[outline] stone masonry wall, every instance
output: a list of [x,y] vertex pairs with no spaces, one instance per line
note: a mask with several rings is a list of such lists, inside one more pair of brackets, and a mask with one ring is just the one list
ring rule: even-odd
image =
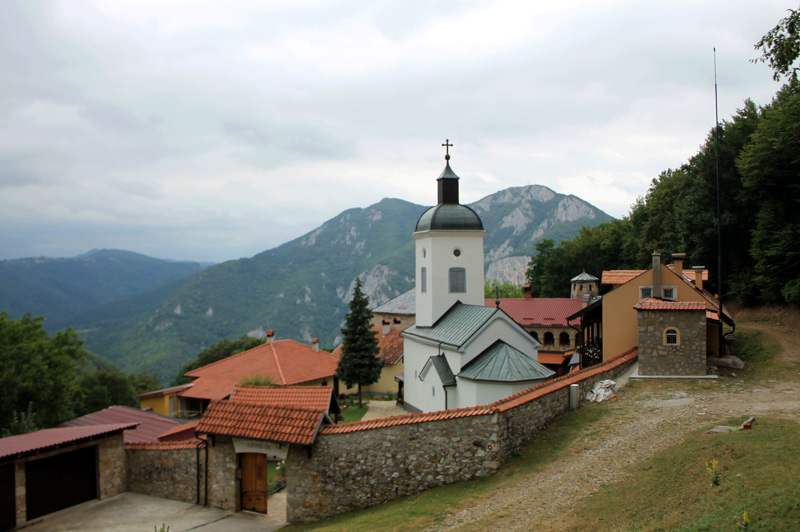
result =
[[133,492],[169,499],[192,503],[203,502],[203,486],[204,449],[200,449],[200,495],[198,500],[198,465],[196,449],[155,450],[137,450],[129,447],[126,451],[128,462],[128,489]]
[[128,490],[127,483],[127,463],[126,454],[124,448],[123,435],[122,433],[103,439],[98,446],[99,478],[99,499],[105,499],[117,495]]
[[491,475],[500,465],[495,450],[498,437],[498,415],[492,414],[349,433],[318,436],[310,459],[305,448],[292,446],[288,457],[287,500],[287,519],[291,522],[311,521],[322,517],[369,506],[441,485]]
[[569,408],[569,384],[578,383],[581,389],[581,399],[596,381],[612,378],[628,369],[637,359],[633,354],[574,375],[569,375],[514,396],[515,401],[484,408],[467,417],[440,418],[447,416],[427,415],[424,421],[343,433],[319,433],[310,454],[304,447],[291,446],[287,462],[287,518],[290,523],[312,521],[340,513],[373,505],[441,485],[490,475],[517,450],[529,442],[539,429]]
[[208,448],[209,453],[208,464],[208,505],[231,511],[237,511],[241,508],[239,480],[237,478],[237,458],[232,439],[224,436],[209,437]]
[[[640,375],[657,375],[694,376],[707,374],[706,355],[706,310],[668,310],[650,311],[638,310],[638,336],[640,359]],[[669,328],[677,329],[680,333],[678,345],[666,345],[664,339],[664,331]]]

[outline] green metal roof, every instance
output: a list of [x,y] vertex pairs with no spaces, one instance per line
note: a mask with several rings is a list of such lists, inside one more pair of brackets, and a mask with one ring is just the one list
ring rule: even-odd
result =
[[451,203],[442,203],[438,205],[430,208],[421,215],[416,226],[415,232],[430,230],[483,230],[484,228],[481,220],[477,213],[470,208],[464,205]]
[[475,380],[501,382],[515,382],[546,379],[552,377],[555,373],[520,351],[501,341],[497,341],[465,366],[459,374],[460,378]]
[[456,382],[455,377],[444,355],[440,355],[430,357],[422,371],[424,373],[427,366],[430,364],[435,368],[439,376],[443,386],[455,386]]
[[427,340],[433,343],[442,343],[457,347],[461,346],[468,340],[497,312],[502,312],[498,309],[483,306],[467,305],[457,301],[432,327],[420,327],[416,325],[410,327],[403,332],[401,336],[410,336]]

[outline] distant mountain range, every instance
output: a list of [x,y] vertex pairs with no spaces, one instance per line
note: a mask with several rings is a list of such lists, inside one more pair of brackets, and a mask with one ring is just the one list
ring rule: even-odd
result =
[[46,329],[53,331],[55,326],[64,325],[72,316],[110,302],[119,301],[159,288],[185,281],[204,269],[207,265],[191,262],[181,262],[157,259],[129,251],[96,249],[73,258],[53,258],[37,257],[0,261],[0,310],[5,310],[15,319],[29,312],[36,316],[43,315],[47,318]]
[[[322,346],[333,347],[340,342],[339,334],[356,276],[361,277],[374,307],[410,289],[414,283],[414,246],[411,234],[425,206],[388,198],[368,207],[348,209],[302,237],[250,258],[229,261],[203,269],[201,264],[167,263],[179,267],[199,269],[185,277],[164,278],[150,290],[84,307],[84,313],[72,313],[67,320],[53,320],[60,326],[72,326],[86,338],[86,348],[133,372],[143,368],[157,372],[165,382],[173,378],[179,368],[203,349],[225,337],[234,338],[247,334],[262,335],[266,329],[274,329],[278,338],[291,338],[306,342],[317,336]],[[487,277],[520,282],[538,239],[551,238],[557,241],[574,237],[582,226],[592,226],[611,220],[610,216],[578,197],[559,194],[546,187],[535,185],[505,189],[470,205],[481,217],[488,232],[485,241]],[[39,281],[35,279],[26,281],[33,291]],[[61,305],[66,305],[70,297],[60,297]]]

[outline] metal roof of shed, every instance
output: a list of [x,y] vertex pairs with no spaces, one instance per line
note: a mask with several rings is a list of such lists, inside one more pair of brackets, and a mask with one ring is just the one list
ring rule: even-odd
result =
[[116,423],[118,424],[83,426],[79,427],[64,427],[45,429],[25,434],[8,437],[0,439],[0,459],[14,456],[16,458],[47,451],[69,444],[77,443],[95,438],[99,436],[111,435],[118,432],[135,427],[137,423]]

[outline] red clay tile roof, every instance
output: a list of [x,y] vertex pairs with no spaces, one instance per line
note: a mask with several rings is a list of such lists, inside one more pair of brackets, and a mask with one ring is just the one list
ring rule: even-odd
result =
[[329,419],[325,413],[294,409],[236,404],[225,401],[223,402],[212,402],[204,414],[196,430],[200,433],[223,435],[233,437],[295,444],[310,445],[314,440],[321,425]]
[[[383,360],[384,364],[391,365],[396,364],[403,355],[404,343],[403,339],[399,334],[405,329],[402,327],[391,327],[386,337],[382,335],[382,327],[373,327],[370,330],[376,333],[376,337],[379,342],[380,353],[377,356]],[[340,358],[342,353],[342,345],[339,345],[334,351],[334,355]]]
[[561,377],[548,381],[486,406],[479,406],[428,413],[411,414],[402,416],[326,426],[322,428],[321,433],[326,434],[340,434],[393,426],[492,414],[498,411],[502,412],[531,401],[553,391],[570,385],[592,376],[614,368],[633,359],[638,356],[638,348],[635,347],[611,360],[579,371],[575,371]]
[[176,442],[184,440],[195,440],[196,438],[194,431],[200,420],[196,420],[184,424],[180,424],[170,429],[159,435],[157,441],[161,443],[172,442]]
[[[500,300],[500,308],[505,312],[518,324],[524,326],[546,326],[565,327],[569,326],[566,318],[582,309],[582,300],[570,298],[509,298]],[[496,307],[496,299],[485,299],[485,307]],[[580,319],[571,322],[574,326],[580,324]]]
[[265,387],[259,386],[246,386],[236,385],[230,398],[230,402],[238,404],[288,408],[300,410],[308,410],[318,412],[329,412],[333,395],[333,388],[320,386]]
[[[696,272],[691,269],[683,269],[683,275],[691,281],[696,281]],[[703,281],[708,281],[709,277],[709,269],[704,269],[702,277]],[[674,271],[674,264],[666,265],[669,269]]]
[[127,450],[143,450],[166,451],[177,450],[196,449],[196,448],[205,446],[205,441],[199,440],[195,440],[190,442],[173,442],[151,443],[126,443],[123,447]]
[[538,362],[542,364],[555,364],[560,365],[564,360],[568,353],[562,352],[546,352],[538,351]]
[[698,302],[692,301],[688,302],[668,301],[655,298],[647,298],[640,301],[634,308],[638,310],[679,310],[683,311],[698,310],[706,310],[707,306],[705,302]]
[[288,386],[323,378],[333,378],[338,365],[339,357],[322,350],[317,352],[310,346],[291,340],[279,340],[269,344],[263,344],[247,351],[188,372],[184,375],[196,378],[192,387],[178,393],[181,397],[205,399],[218,401],[228,397],[234,386],[247,376],[269,376],[277,386]]
[[606,285],[619,285],[624,284],[636,277],[646,272],[648,270],[611,270],[609,271],[603,271],[601,284]]
[[452,419],[490,414],[493,412],[491,408],[486,406],[480,406],[426,413],[410,414],[401,416],[349,423],[325,426],[321,431],[324,434],[336,434],[354,432],[371,429],[433,421]]
[[165,418],[156,414],[125,406],[113,406],[63,423],[58,427],[73,427],[97,425],[105,425],[117,423],[138,423],[137,428],[124,431],[124,443],[145,442],[157,442],[160,434],[167,430],[180,425],[177,421]]
[[[609,271],[603,271],[601,284],[606,285],[621,285],[649,270],[611,270]],[[683,275],[691,281],[696,281],[696,271],[689,269],[683,269]],[[703,273],[702,277],[704,281],[708,281],[709,276],[707,268]],[[674,264],[666,265],[669,269],[674,271]]]
[[12,456],[19,457],[37,452],[44,452],[68,444],[77,443],[100,436],[112,435],[134,427],[137,423],[115,423],[117,424],[82,426],[78,427],[61,427],[41,430],[29,433],[0,439],[0,459]]
[[163,389],[149,392],[137,395],[138,399],[153,397],[161,396],[179,392],[194,385],[191,383],[181,385]]

